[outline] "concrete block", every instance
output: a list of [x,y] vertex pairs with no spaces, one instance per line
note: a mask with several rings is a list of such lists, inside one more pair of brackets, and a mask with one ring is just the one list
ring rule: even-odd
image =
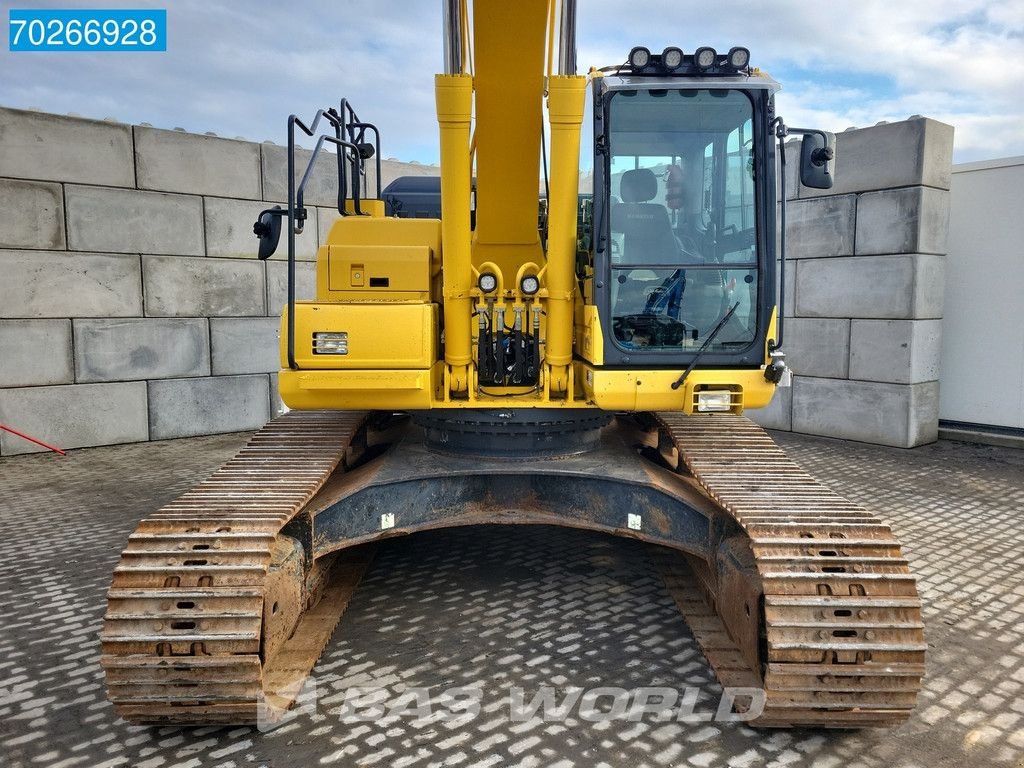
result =
[[[796,282],[797,262],[791,262],[787,260],[785,280],[785,294],[783,298],[785,303],[785,317],[793,317],[795,314],[796,300]],[[777,261],[776,266],[775,280],[776,292],[778,292],[781,282],[781,264]]]
[[130,126],[99,121],[4,108],[0,108],[0,175],[7,177],[129,187],[135,186],[132,132]]
[[[336,155],[325,149],[318,157],[306,189],[304,204],[328,207],[337,210],[337,170]],[[262,144],[262,161],[264,200],[284,203],[287,198],[287,151],[285,147],[271,144]],[[404,176],[440,176],[440,170],[438,166],[387,160],[381,160],[381,189],[397,178]],[[372,159],[367,162],[360,190],[363,197],[376,197],[376,162]],[[300,149],[296,152],[295,173],[296,185],[300,180],[312,155],[309,150]],[[347,196],[351,197],[351,180],[349,180]],[[350,169],[346,166],[346,174],[350,176]]]
[[[304,204],[308,207],[315,205],[337,207],[337,156],[325,149],[318,156],[305,190]],[[286,147],[262,143],[263,196],[265,200],[281,203],[287,203],[287,151]],[[295,156],[295,184],[299,184],[312,155],[310,150],[298,149]]]
[[926,118],[916,118],[909,120],[870,127],[837,134],[834,186],[828,190],[817,190],[801,186],[798,194],[802,198],[870,191],[917,185],[924,185],[946,190],[950,189],[953,139],[953,126]]
[[944,257],[938,255],[911,254],[894,256],[873,256],[796,261],[797,316],[806,317],[841,317],[891,319],[925,319],[941,317],[944,282]]
[[263,263],[253,260],[143,256],[146,316],[176,316],[181,317],[214,316],[265,316],[265,285]]
[[289,411],[288,407],[284,404],[281,398],[279,389],[277,373],[271,373],[269,377],[270,381],[270,398],[271,418],[275,418]]
[[6,179],[0,179],[0,248],[56,249],[61,251],[65,246],[63,193],[60,184]]
[[36,251],[0,251],[0,317],[18,318],[142,316],[142,301],[139,256]]
[[39,386],[72,383],[73,379],[71,320],[0,320],[0,387]]
[[75,320],[74,325],[74,355],[77,382],[114,381],[209,375],[210,371],[209,339],[206,318],[175,319],[145,318],[141,319],[117,319]]
[[776,388],[775,393],[769,405],[762,409],[750,410],[745,410],[744,415],[748,416],[751,420],[765,428],[788,431],[792,430],[792,387]]
[[161,439],[257,429],[269,420],[269,384],[267,375],[248,376],[221,376],[181,379],[168,379],[149,382],[149,420],[151,439]]
[[[268,313],[272,316],[279,316],[287,302],[287,263],[272,262],[266,264],[267,270],[267,289]],[[307,262],[296,262],[296,290],[295,294],[297,300],[311,300],[315,298],[316,290],[316,264]]]
[[939,380],[942,320],[852,320],[850,341],[850,377],[854,379],[905,384],[913,384]]
[[949,191],[917,186],[862,194],[857,198],[856,255],[911,253],[946,254],[949,219]]
[[786,361],[795,374],[829,378],[846,378],[848,374],[848,364],[850,348],[850,321],[846,319],[814,318],[792,318],[786,321],[784,332],[784,350],[786,354]]
[[[0,422],[4,423],[63,449],[144,441],[148,439],[146,383],[142,382],[125,382],[121,383],[33,387],[0,390]],[[7,455],[44,451],[40,447],[7,433],[0,433],[0,454]]]
[[140,126],[134,126],[134,133],[138,188],[145,189],[203,195],[213,195],[257,200],[261,198],[260,147],[256,143]]
[[152,192],[67,185],[66,190],[69,247],[74,250],[131,253],[204,255],[201,198]]
[[853,194],[819,199],[795,200],[787,204],[787,259],[853,256],[857,198]]
[[795,377],[793,392],[793,431],[905,448],[936,441],[938,428],[938,381],[909,385],[803,377]]
[[[273,206],[261,201],[244,201],[209,197],[204,200],[206,247],[208,256],[230,258],[256,258],[259,242],[253,231],[253,225],[260,213]],[[296,258],[300,260],[315,260],[317,251],[317,208],[308,207],[309,219],[302,234],[296,236]],[[283,226],[279,247],[271,259],[287,260],[287,226]]]
[[924,256],[913,256],[915,276],[913,302],[915,313],[912,319],[937,319],[943,317],[943,310],[945,291],[945,273],[946,257],[942,255],[926,255]]
[[274,372],[280,368],[278,331],[280,322],[279,318],[275,316],[255,318],[211,318],[210,323],[213,370],[214,375]]

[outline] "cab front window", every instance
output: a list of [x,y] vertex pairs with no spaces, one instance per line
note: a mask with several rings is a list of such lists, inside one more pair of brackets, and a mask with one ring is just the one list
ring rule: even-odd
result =
[[609,102],[609,201],[612,337],[621,350],[680,351],[697,350],[731,309],[732,314],[715,337],[709,349],[721,352],[746,349],[757,334],[758,276],[753,153],[752,103],[745,93],[728,89],[616,91]]

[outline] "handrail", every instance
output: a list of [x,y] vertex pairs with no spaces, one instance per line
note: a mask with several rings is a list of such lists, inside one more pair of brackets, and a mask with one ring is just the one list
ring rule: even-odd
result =
[[[287,362],[290,369],[299,370],[295,358],[295,274],[296,270],[295,235],[303,233],[307,215],[304,196],[315,162],[326,142],[337,146],[338,180],[338,213],[347,217],[346,202],[349,185],[345,162],[351,163],[351,184],[354,215],[365,215],[361,209],[360,176],[365,190],[365,171],[362,164],[368,157],[368,149],[364,141],[367,129],[374,135],[373,153],[376,164],[376,199],[381,198],[381,173],[380,132],[375,125],[361,121],[346,99],[341,99],[339,111],[332,108],[318,110],[309,125],[293,114],[288,117],[287,172],[288,201],[287,216],[288,231],[287,290]],[[317,140],[306,168],[297,186],[295,176],[296,127],[310,137],[316,136]],[[317,133],[322,119],[328,122],[333,129],[333,136],[326,132]]]

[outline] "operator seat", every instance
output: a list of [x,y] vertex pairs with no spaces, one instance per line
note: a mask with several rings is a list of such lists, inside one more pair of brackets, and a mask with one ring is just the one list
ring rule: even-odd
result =
[[623,173],[620,184],[621,203],[611,206],[611,230],[624,234],[622,264],[678,265],[680,261],[680,252],[665,206],[650,202],[657,194],[658,184],[656,175],[649,169],[635,169]]

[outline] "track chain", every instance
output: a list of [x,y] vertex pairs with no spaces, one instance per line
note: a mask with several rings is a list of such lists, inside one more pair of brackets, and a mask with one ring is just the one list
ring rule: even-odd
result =
[[[121,716],[138,723],[244,724],[275,716],[289,707],[346,606],[368,562],[342,553],[335,585],[303,615],[293,635],[268,654],[266,580],[282,544],[281,528],[298,514],[340,464],[367,414],[350,412],[291,412],[262,428],[236,456],[207,479],[139,524],[115,568],[101,640],[109,696]],[[736,595],[718,594],[703,600],[695,578],[678,559],[663,566],[666,581],[724,686],[764,687],[767,705],[753,725],[851,727],[890,725],[905,721],[914,705],[924,670],[925,642],[916,585],[891,530],[876,517],[825,488],[790,460],[762,429],[745,418],[726,414],[687,416],[662,412],[656,415],[677,450],[680,461],[711,498],[745,530],[762,585],[763,649],[758,667],[754,669],[730,637],[718,612]]]
[[239,453],[211,476],[140,523],[128,541],[113,575],[101,639],[108,694],[119,715],[132,722],[215,723],[247,723],[270,718],[290,705],[337,622],[367,563],[364,557],[342,555],[334,570],[334,585],[326,598],[303,615],[292,637],[275,647],[273,659],[266,659],[265,612],[277,607],[264,605],[268,574],[282,528],[300,512],[341,462],[367,414],[354,412],[290,412],[272,421],[254,435]]
[[[656,416],[673,441],[682,463],[717,504],[737,521],[747,534],[763,589],[763,647],[761,669],[749,669],[706,603],[703,608],[693,602],[693,583],[675,568],[665,574],[684,613],[699,620],[700,630],[694,630],[724,685],[760,680],[766,694],[766,707],[754,725],[847,727],[884,726],[902,723],[913,709],[924,672],[925,640],[916,583],[892,530],[872,514],[821,485],[785,455],[765,431],[745,417],[728,414],[692,415],[659,412]],[[719,594],[711,601],[721,607],[736,595]]]

